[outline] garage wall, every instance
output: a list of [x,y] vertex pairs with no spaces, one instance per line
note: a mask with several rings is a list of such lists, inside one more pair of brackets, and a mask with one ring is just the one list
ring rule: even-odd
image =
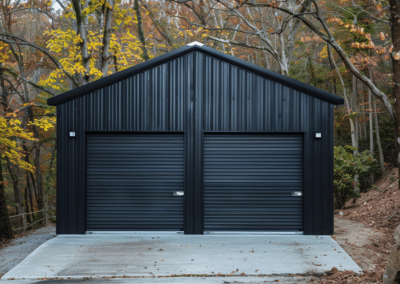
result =
[[[304,234],[333,234],[333,196],[332,192],[333,146],[333,105],[245,70],[196,51],[183,56],[93,92],[57,106],[58,123],[57,127],[58,143],[58,190],[57,234],[76,234],[85,232],[85,134],[89,131],[113,131],[124,132],[133,131],[168,132],[172,131],[185,132],[186,161],[185,186],[185,199],[188,206],[185,211],[185,232],[201,234],[203,230],[202,177],[203,132],[271,132],[304,133],[304,155],[305,161],[304,178]],[[313,139],[315,131],[322,131],[322,140]],[[67,133],[72,130],[76,130],[76,138],[69,138]]]

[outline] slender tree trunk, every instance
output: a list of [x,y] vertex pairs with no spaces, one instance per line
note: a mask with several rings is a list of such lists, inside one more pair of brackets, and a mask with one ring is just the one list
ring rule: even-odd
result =
[[353,113],[354,111],[357,115],[355,118],[354,122],[355,126],[355,144],[358,152],[359,144],[359,124],[358,107],[357,80],[356,76],[353,75],[353,88],[352,105]]
[[376,138],[378,150],[379,158],[380,165],[382,174],[385,174],[386,172],[384,162],[384,157],[382,148],[381,144],[379,128],[378,116],[376,108],[376,102],[374,102],[374,106],[375,118],[375,124]]
[[5,191],[4,180],[2,162],[0,159],[0,241],[1,241],[14,238],[14,234],[12,228],[12,226],[10,220],[5,197]]
[[28,193],[29,187],[28,188],[29,177],[27,177],[26,182],[27,182],[27,186],[26,186],[24,194],[25,202],[24,201],[25,205],[25,212],[29,214],[25,215],[27,216],[27,223],[32,223],[30,212],[33,212],[29,210],[29,197]]
[[34,214],[31,212],[34,212],[33,199],[34,184],[34,180],[32,179],[31,181],[31,175],[33,178],[33,175],[29,172],[28,171],[27,176],[28,174],[27,181],[29,185],[28,187],[29,189],[29,193],[28,191],[30,201],[31,213],[31,217],[33,223],[35,219],[34,217]]
[[149,60],[149,57],[148,52],[146,46],[144,33],[142,25],[142,21],[141,17],[140,8],[138,0],[134,0],[134,9],[136,13],[137,19],[138,34],[139,40],[141,43],[142,54],[141,56],[145,61]]
[[[357,80],[356,76],[353,75],[353,110],[357,115],[355,118],[355,139],[356,149],[353,154],[355,155],[358,153],[359,145],[359,124],[358,107],[357,88]],[[354,177],[354,182],[355,182],[354,187],[354,191],[358,196],[360,193],[359,180],[359,176],[357,173]]]
[[45,209],[45,225],[47,225],[49,220],[48,207],[47,197],[50,191],[52,186],[51,182],[51,178],[54,176],[53,165],[54,167],[54,162],[56,155],[56,148],[57,144],[55,144],[53,149],[49,165],[49,169],[48,173],[46,177],[46,191],[44,196],[45,198],[45,203],[44,201]]
[[81,42],[79,45],[82,58],[82,64],[85,69],[85,73],[82,77],[82,84],[87,84],[90,80],[90,57],[88,51],[87,27],[88,27],[88,15],[82,15],[82,10],[88,8],[89,0],[84,0],[84,4],[82,5],[80,0],[72,0],[72,5],[75,12],[76,19],[77,25],[77,34],[81,37]]
[[367,141],[367,127],[366,118],[365,109],[365,105],[363,105],[363,111],[364,115],[362,116],[364,116],[363,123],[363,131],[364,141]]
[[36,180],[31,172],[29,172],[29,174],[31,182],[32,189],[31,194],[31,202],[32,212],[36,211],[35,210],[33,203],[34,197],[36,201],[36,205],[38,203],[37,196],[36,184]]
[[349,118],[350,127],[351,133],[350,132],[352,144],[353,147],[356,147],[355,130],[354,123],[353,119],[350,118],[351,110],[346,88],[344,81],[336,64],[335,60],[333,56],[332,49],[330,45],[327,45],[328,49],[328,54],[331,62],[338,75],[340,81],[342,86],[345,105]]
[[114,0],[108,0],[108,4],[109,6],[104,5],[104,21],[103,42],[102,53],[100,66],[103,76],[104,77],[108,75],[109,59],[110,61],[111,56],[109,51],[112,27],[112,20],[114,5]]
[[20,218],[22,222],[23,231],[25,231],[27,223],[26,219],[25,210],[23,203],[23,196],[22,192],[17,175],[14,173],[13,168],[10,162],[8,161],[7,160],[6,166],[10,175],[11,179],[13,183],[14,195],[15,203],[17,211],[16,215],[22,215]]
[[35,157],[34,161],[35,165],[36,185],[37,191],[38,197],[37,195],[38,209],[41,210],[44,208],[44,192],[42,175],[40,167],[41,166],[40,161],[40,156],[41,152],[40,148],[40,142],[38,141],[35,143],[37,144],[35,150]]
[[[372,104],[372,94],[369,88],[368,90],[368,100],[369,118],[369,129],[370,151],[371,155],[374,155],[374,147],[373,130],[373,123]],[[374,184],[374,175],[372,172],[370,177],[371,179],[371,183]]]
[[[392,56],[393,80],[393,97],[395,98],[394,107],[394,123],[396,138],[396,149],[399,178],[400,176],[400,61],[393,56],[400,54],[400,5],[399,1],[395,0],[389,0],[390,8],[390,21],[392,41],[393,45]],[[400,188],[400,177],[399,179],[399,190]]]

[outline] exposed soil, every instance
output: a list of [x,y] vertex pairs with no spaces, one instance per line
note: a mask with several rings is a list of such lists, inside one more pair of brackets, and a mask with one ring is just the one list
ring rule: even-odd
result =
[[398,186],[398,169],[393,169],[384,177],[375,183],[375,187],[365,193],[361,193],[361,197],[355,200],[349,200],[345,205],[343,209],[335,211],[335,236],[336,240],[359,265],[365,272],[358,275],[350,271],[339,271],[335,268],[314,283],[382,283],[387,259],[389,253],[395,242],[393,235],[395,229],[400,223],[400,192]]

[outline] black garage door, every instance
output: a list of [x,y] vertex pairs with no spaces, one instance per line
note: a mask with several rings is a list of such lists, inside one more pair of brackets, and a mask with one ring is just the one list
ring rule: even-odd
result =
[[204,142],[204,231],[273,231],[296,232],[303,231],[303,142],[302,135],[257,135],[221,134],[205,134]]
[[179,231],[183,230],[183,212],[184,196],[174,196],[173,192],[184,191],[184,138],[182,134],[92,134],[87,136],[86,169],[86,231],[129,231],[164,230]]

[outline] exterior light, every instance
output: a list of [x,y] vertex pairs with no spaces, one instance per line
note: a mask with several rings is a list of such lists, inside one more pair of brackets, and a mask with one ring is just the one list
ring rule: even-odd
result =
[[73,139],[76,135],[75,131],[70,131],[69,133],[69,137],[73,137]]
[[322,137],[322,133],[318,131],[319,132],[315,132],[315,138],[317,139],[321,139]]

